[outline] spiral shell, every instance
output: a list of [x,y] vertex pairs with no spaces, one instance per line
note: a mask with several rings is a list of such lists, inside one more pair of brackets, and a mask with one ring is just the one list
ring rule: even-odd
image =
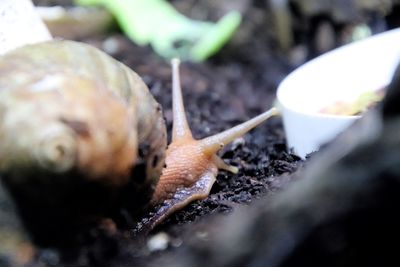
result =
[[[39,212],[50,206],[45,202],[51,198],[52,205],[65,205],[74,197],[73,203],[83,206],[82,214],[90,209],[86,199],[93,197],[86,183],[95,184],[101,189],[97,195],[100,199],[98,205],[113,197],[117,191],[126,186],[132,187],[131,194],[146,194],[146,196],[132,196],[133,199],[144,201],[150,198],[159,178],[164,163],[166,143],[166,129],[160,105],[156,102],[139,76],[127,67],[92,46],[76,42],[56,40],[23,47],[15,50],[0,58],[0,174],[23,209],[38,208]],[[61,220],[75,216],[73,204],[62,211],[68,215],[55,213],[54,217]],[[140,208],[143,203],[129,205]],[[38,227],[39,223],[33,223],[33,228]],[[101,209],[96,206],[95,213]]]

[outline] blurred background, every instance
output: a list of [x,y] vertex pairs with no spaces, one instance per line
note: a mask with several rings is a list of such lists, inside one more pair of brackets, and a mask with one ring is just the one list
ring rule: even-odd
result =
[[[240,99],[228,99],[225,106],[235,108],[235,114],[226,112],[221,117],[227,120],[245,119],[260,112],[273,103],[277,86],[288,73],[308,60],[337,47],[400,26],[400,0],[394,0],[218,0],[162,0],[140,1],[82,0],[33,0],[35,6],[47,6],[39,12],[54,35],[90,43],[100,48],[132,68],[142,76],[154,95],[158,96],[170,79],[168,58],[178,56],[189,61],[183,68],[183,85],[187,84],[192,92],[208,92],[218,100],[229,91]],[[71,9],[78,4],[92,4],[106,7],[103,9]],[[115,8],[115,2],[130,3],[131,8]],[[165,108],[170,106],[169,101],[158,98]],[[54,8],[52,12],[48,7],[60,6],[67,9]]]
[[[215,22],[232,10],[239,11],[242,16],[241,24],[227,46],[223,49],[222,53],[231,53],[237,57],[252,57],[245,54],[253,52],[255,48],[262,50],[285,53],[290,63],[294,65],[300,64],[306,60],[341,45],[390,29],[400,26],[400,1],[394,0],[323,0],[319,1],[309,0],[222,0],[218,1],[208,0],[170,0],[169,2],[180,12],[192,20],[211,21]],[[75,5],[73,0],[32,0],[36,6],[55,6],[60,5],[68,7]],[[262,60],[262,55],[256,55],[255,59]],[[98,33],[98,30],[86,34],[88,35]],[[106,29],[103,25],[99,25],[102,30]],[[151,20],[157,20],[154,16]]]

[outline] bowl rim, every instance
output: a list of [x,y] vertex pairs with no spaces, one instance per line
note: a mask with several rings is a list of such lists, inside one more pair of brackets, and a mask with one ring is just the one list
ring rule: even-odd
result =
[[[374,40],[385,38],[385,36],[396,34],[400,34],[400,27],[395,29],[386,31],[369,37],[362,40],[347,44],[340,47],[336,48],[317,57],[311,60],[306,62],[294,70],[285,77],[280,83],[277,89],[277,105],[280,110],[284,108],[293,112],[307,116],[313,117],[320,118],[343,120],[355,120],[363,116],[361,115],[352,115],[330,114],[324,113],[317,111],[309,111],[294,107],[290,104],[285,103],[286,98],[282,96],[283,92],[287,88],[286,84],[302,72],[307,68],[316,64],[319,64],[319,61],[328,57],[334,57],[338,53],[342,53],[343,50],[353,49],[365,43],[370,42]],[[387,81],[379,87],[374,90],[378,90],[387,87],[391,81]]]

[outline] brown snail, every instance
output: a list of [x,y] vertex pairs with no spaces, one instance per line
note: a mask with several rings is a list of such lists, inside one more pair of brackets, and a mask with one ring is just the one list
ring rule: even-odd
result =
[[107,215],[123,202],[128,202],[130,212],[135,213],[149,206],[159,206],[148,223],[150,229],[171,213],[196,199],[205,198],[209,193],[219,168],[237,173],[237,168],[227,165],[216,154],[222,147],[277,113],[274,108],[246,122],[221,133],[199,140],[193,139],[185,115],[179,81],[178,60],[173,60],[173,131],[172,142],[166,150],[166,131],[160,105],[156,102],[139,76],[127,67],[104,53],[88,45],[71,41],[50,41],[16,49],[0,58],[0,174],[2,181],[15,199],[27,228],[34,233],[34,239],[43,244],[67,240],[71,231],[83,221]]

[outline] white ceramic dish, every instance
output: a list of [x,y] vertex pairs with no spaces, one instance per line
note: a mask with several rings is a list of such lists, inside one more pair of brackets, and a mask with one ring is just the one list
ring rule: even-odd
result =
[[0,54],[3,54],[11,50],[23,45],[45,41],[49,40],[52,38],[46,27],[40,19],[34,8],[31,0],[21,0],[17,1],[13,0],[0,0]]
[[399,28],[341,47],[325,54],[303,65],[287,76],[278,87],[277,95],[278,105],[281,111],[289,149],[293,148],[294,153],[304,158],[308,154],[319,149],[321,145],[331,140],[358,118],[360,116],[347,116],[323,114],[318,111],[338,101],[348,102],[356,99],[362,93],[366,91],[378,90],[386,86],[390,81],[396,67],[400,62],[400,28]]

